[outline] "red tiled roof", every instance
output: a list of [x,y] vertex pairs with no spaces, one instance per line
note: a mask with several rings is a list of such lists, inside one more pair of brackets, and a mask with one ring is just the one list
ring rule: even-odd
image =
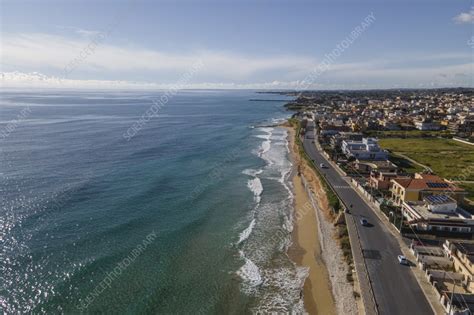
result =
[[[423,190],[446,191],[453,191],[460,192],[465,190],[460,188],[453,184],[446,181],[440,177],[436,175],[427,174],[423,174],[421,178],[398,178],[392,179],[398,184],[403,187],[407,189]],[[439,183],[448,184],[448,187],[433,187],[433,185],[429,186],[428,183]]]

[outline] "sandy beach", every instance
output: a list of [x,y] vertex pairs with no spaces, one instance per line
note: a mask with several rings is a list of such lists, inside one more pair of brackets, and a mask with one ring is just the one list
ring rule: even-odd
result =
[[[295,197],[295,224],[293,234],[293,244],[289,251],[290,258],[298,264],[309,268],[309,275],[305,282],[303,292],[305,309],[310,314],[336,314],[335,302],[333,297],[328,273],[322,257],[320,242],[318,232],[317,218],[301,180],[302,179],[295,171],[292,180]],[[294,148],[294,130],[288,127],[289,133],[290,148]],[[295,166],[299,164],[299,158],[292,149],[292,158]]]
[[300,177],[295,170],[292,180],[295,197],[295,213],[293,237],[293,244],[289,251],[289,255],[296,264],[309,268],[309,275],[305,282],[303,292],[305,309],[310,314],[354,314],[363,313],[360,303],[360,299],[355,299],[353,293],[354,289],[352,285],[346,281],[346,274],[350,269],[344,260],[343,255],[335,236],[335,230],[333,224],[333,219],[329,213],[328,200],[322,189],[318,178],[314,172],[299,155],[298,146],[294,143],[295,131],[292,127],[286,126],[289,132],[290,151],[295,168],[300,171],[307,181],[313,195],[317,201],[317,211],[313,207]]

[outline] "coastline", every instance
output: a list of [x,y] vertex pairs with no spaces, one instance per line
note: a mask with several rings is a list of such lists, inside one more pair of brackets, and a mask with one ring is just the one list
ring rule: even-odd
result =
[[291,177],[291,181],[293,185],[294,198],[294,227],[292,235],[292,245],[288,251],[288,255],[297,265],[307,267],[309,271],[303,287],[303,297],[305,309],[309,314],[337,314],[336,309],[335,300],[333,296],[328,271],[322,257],[322,253],[318,231],[318,225],[316,216],[297,170],[300,160],[296,150],[294,141],[295,137],[295,131],[292,127],[285,126],[288,131],[288,137],[289,147],[294,169]]
[[[288,252],[291,259],[299,266],[309,267],[309,274],[303,289],[305,310],[310,314],[363,314],[363,308],[361,304],[361,300],[354,297],[355,287],[346,281],[346,277],[350,269],[345,260],[336,237],[336,230],[333,224],[333,219],[330,214],[328,200],[315,173],[300,156],[299,148],[295,143],[295,129],[287,123],[281,125],[288,130],[289,149],[294,169],[292,176],[293,190],[295,195],[293,243]],[[302,182],[302,177],[298,175],[297,169],[306,179],[311,191],[317,202],[316,209],[314,209],[306,190]]]

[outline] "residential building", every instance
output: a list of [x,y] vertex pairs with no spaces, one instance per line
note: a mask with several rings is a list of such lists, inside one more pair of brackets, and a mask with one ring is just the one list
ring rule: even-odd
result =
[[343,140],[352,140],[361,141],[363,137],[362,133],[354,132],[340,132],[330,137],[330,144],[333,149],[340,148],[341,144]]
[[413,121],[416,129],[424,131],[439,130],[441,129],[440,124],[437,123],[427,119],[423,119],[419,120]]
[[464,189],[460,188],[452,183],[446,181],[437,175],[416,173],[414,178],[395,178],[391,180],[391,185],[392,201],[396,204],[400,206],[403,202],[418,201],[422,200],[424,196],[442,194],[449,195],[459,203],[463,203],[467,193]]
[[342,140],[341,147],[342,151],[348,158],[353,157],[357,159],[366,160],[388,160],[388,152],[380,148],[378,144],[377,139],[373,138],[364,138],[360,141],[350,140]]
[[443,245],[443,247],[448,257],[452,259],[454,263],[454,267],[457,272],[463,275],[463,285],[470,293],[474,293],[474,243],[467,241],[460,241],[446,240]]
[[407,177],[401,177],[395,172],[381,172],[377,171],[375,172],[371,172],[369,179],[369,183],[370,187],[380,190],[390,190],[392,184],[391,180],[397,178],[409,178]]
[[472,234],[474,231],[474,219],[471,214],[458,206],[457,201],[446,195],[430,195],[423,197],[423,201],[406,201],[402,203],[402,215],[413,229],[423,231],[442,231],[446,232]]

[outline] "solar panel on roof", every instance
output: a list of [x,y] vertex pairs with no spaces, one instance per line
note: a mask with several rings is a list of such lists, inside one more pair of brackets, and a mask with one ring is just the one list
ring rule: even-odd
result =
[[449,184],[445,183],[431,182],[427,182],[427,186],[430,188],[445,188],[449,187]]
[[426,196],[425,199],[432,203],[443,203],[449,200],[450,199],[449,196],[443,195],[428,195],[430,196]]

